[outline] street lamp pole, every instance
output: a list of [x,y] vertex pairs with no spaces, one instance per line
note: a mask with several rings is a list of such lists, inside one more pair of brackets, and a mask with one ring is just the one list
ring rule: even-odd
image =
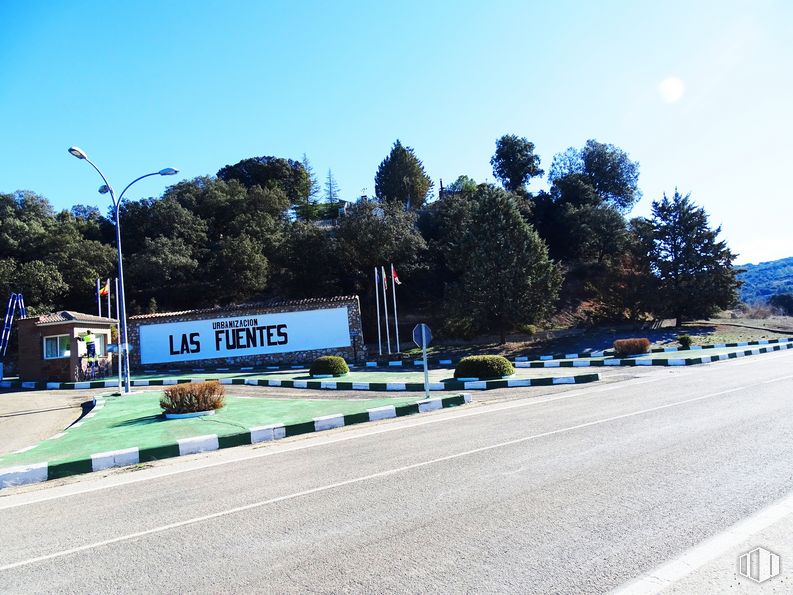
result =
[[120,206],[124,195],[131,186],[144,178],[156,175],[175,175],[179,171],[173,168],[167,168],[140,176],[128,184],[117,198],[114,190],[103,173],[87,156],[80,148],[74,146],[69,148],[69,153],[78,158],[87,161],[97,172],[105,183],[99,188],[100,193],[109,193],[112,201],[116,234],[117,252],[117,262],[119,285],[119,303],[120,329],[122,340],[122,353],[119,353],[119,366],[123,370],[124,394],[129,394],[131,390],[129,359],[129,350],[123,269],[121,235],[120,228]]

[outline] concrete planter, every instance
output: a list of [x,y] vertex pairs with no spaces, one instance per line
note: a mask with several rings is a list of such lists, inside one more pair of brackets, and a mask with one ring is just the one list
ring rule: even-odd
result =
[[196,417],[214,415],[216,410],[208,410],[210,411],[205,411],[185,413],[165,413],[163,414],[166,419],[179,419],[192,418]]
[[348,375],[346,374],[340,374],[336,375],[330,374],[319,374],[317,375],[311,375],[309,376],[313,379],[319,379],[338,378],[343,377]]

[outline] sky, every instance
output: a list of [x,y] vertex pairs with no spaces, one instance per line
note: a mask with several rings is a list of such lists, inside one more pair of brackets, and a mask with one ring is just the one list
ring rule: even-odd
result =
[[[0,192],[29,189],[47,197],[58,210],[82,203],[106,208],[109,198],[96,192],[101,181],[89,165],[67,154],[71,144],[81,147],[119,189],[140,175],[170,166],[181,170],[177,177],[144,179],[126,193],[130,201],[161,194],[167,185],[182,179],[215,174],[221,167],[251,156],[308,157],[321,182],[331,169],[346,200],[374,192],[374,172],[396,139],[413,148],[437,186],[465,174],[481,182],[494,181],[489,161],[499,136],[514,133],[533,141],[547,173],[554,154],[592,139],[619,146],[640,163],[642,198],[631,214],[648,216],[652,201],[679,190],[704,207],[742,264],[793,256],[793,201],[783,173],[791,167],[793,88],[793,4],[784,0],[721,1],[418,1],[382,2],[240,1],[0,1]],[[529,190],[547,189],[547,180],[532,180]]]

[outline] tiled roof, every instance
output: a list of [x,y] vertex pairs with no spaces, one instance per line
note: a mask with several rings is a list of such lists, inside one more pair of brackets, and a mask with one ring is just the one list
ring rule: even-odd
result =
[[72,311],[61,311],[43,315],[38,317],[37,324],[48,324],[70,322],[76,322],[93,324],[100,323],[116,323],[118,320]]
[[159,318],[164,318],[180,316],[219,313],[233,310],[238,312],[285,307],[292,307],[296,306],[329,304],[359,299],[355,294],[350,296],[337,296],[325,298],[309,298],[296,300],[276,299],[248,304],[232,305],[222,307],[218,306],[208,308],[168,312],[162,312],[130,316],[128,320],[145,320]]

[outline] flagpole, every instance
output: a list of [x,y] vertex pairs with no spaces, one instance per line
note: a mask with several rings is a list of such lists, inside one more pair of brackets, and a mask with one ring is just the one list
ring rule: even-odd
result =
[[388,354],[391,355],[390,331],[389,326],[389,321],[387,307],[387,284],[385,272],[384,267],[381,266],[381,272],[383,279],[382,292],[383,290],[383,302],[385,318],[385,324]]
[[396,348],[397,353],[400,353],[401,351],[399,336],[398,323],[397,302],[396,295],[396,286],[393,263],[391,263],[391,270],[392,288],[394,311],[395,330]]
[[378,341],[379,355],[382,356],[382,350],[381,327],[380,315],[379,292],[379,281],[378,276],[377,267],[374,267],[375,294],[377,307],[377,321]]
[[101,299],[100,290],[100,279],[96,277],[96,296],[98,308],[98,316],[101,317],[102,315]]
[[107,296],[107,317],[110,318],[111,316],[111,295],[110,284],[110,280],[109,277],[106,281],[106,283],[105,287],[106,287],[108,291]]
[[[115,278],[115,282],[116,298],[115,303],[116,307],[117,331],[117,356],[118,378],[118,385],[119,395],[123,394],[122,387],[122,359],[121,343],[120,320],[119,298],[118,285],[118,278]],[[110,316],[110,312],[108,312],[108,316]]]

